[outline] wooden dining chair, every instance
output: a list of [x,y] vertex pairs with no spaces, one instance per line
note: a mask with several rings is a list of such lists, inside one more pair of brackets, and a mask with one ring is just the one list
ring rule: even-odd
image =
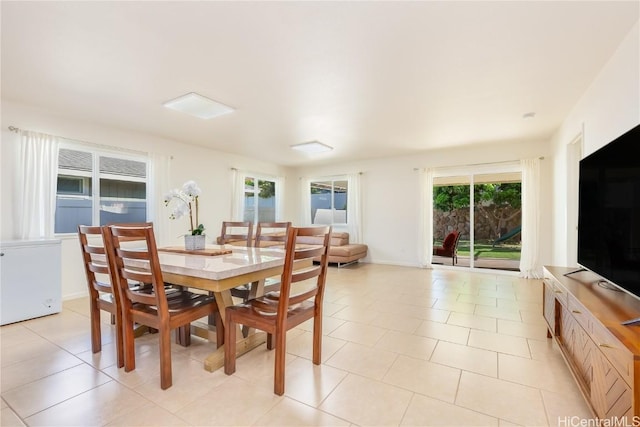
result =
[[[133,322],[146,325],[158,330],[160,354],[161,389],[168,389],[172,384],[171,349],[171,331],[179,328],[190,337],[190,323],[196,320],[218,311],[215,299],[207,295],[193,293],[183,289],[177,296],[167,298],[152,225],[132,227],[112,225],[103,228],[103,237],[112,268],[116,271],[116,287],[121,305],[125,372],[129,372],[135,369],[135,351],[133,331]],[[152,285],[153,294],[139,292],[129,286],[130,281]],[[134,240],[140,242],[131,248],[128,243]]]
[[[290,227],[287,235],[286,250],[280,292],[276,293],[269,293],[241,304],[229,307],[225,310],[225,374],[230,375],[236,371],[236,325],[241,324],[267,332],[267,348],[273,350],[275,338],[275,355],[274,394],[283,395],[285,386],[286,332],[305,321],[313,318],[313,363],[317,365],[321,362],[323,294],[325,286],[331,230],[330,225],[320,227]],[[297,239],[303,236],[324,236],[323,245],[296,245]],[[311,266],[294,270],[294,262],[308,259]],[[313,265],[313,257],[320,257],[320,265]]]
[[223,221],[220,237],[218,239],[218,243],[224,245],[233,242],[245,242],[246,247],[252,247],[253,231],[253,223],[249,221]]
[[[111,316],[111,323],[115,325],[116,341],[117,367],[124,367],[123,338],[119,294],[112,285],[116,280],[108,264],[108,259],[102,232],[102,227],[94,226],[78,225],[78,234],[89,293],[91,332],[92,350],[94,354],[102,350],[100,310],[108,312]],[[153,293],[152,287],[141,284],[132,284],[137,292]],[[134,336],[138,337],[148,331],[147,327],[139,326],[134,329]],[[173,296],[176,289],[172,289],[169,293]],[[141,225],[138,223],[129,225]]]
[[[286,243],[288,230],[291,226],[291,222],[259,222],[256,228],[256,232],[254,242],[254,247],[266,247],[281,244],[284,249]],[[231,289],[232,296],[240,298],[244,301],[256,296],[250,284],[245,284]],[[271,291],[277,291],[280,286],[280,279],[266,279],[263,293]]]
[[[254,247],[264,247],[282,245],[284,248],[287,238],[288,231],[291,226],[291,222],[259,222],[256,228],[256,233],[254,241]],[[277,242],[274,244],[270,243],[272,242]]]
[[78,235],[83,259],[83,263],[88,286],[90,310],[91,336],[92,352],[97,353],[102,350],[101,329],[101,309],[111,314],[112,323],[115,323],[117,362],[119,368],[124,365],[122,324],[118,301],[118,294],[112,284],[106,257],[106,252],[102,236],[101,226],[92,226],[78,225]]
[[[217,239],[217,243],[221,245],[232,243],[232,242],[236,244],[244,242],[244,246],[251,247],[253,238],[253,223],[250,221],[223,221],[220,235]],[[248,295],[250,287],[250,284],[245,284],[231,290],[231,294],[242,299],[244,294]],[[210,316],[208,320],[209,325],[217,325],[214,317]],[[209,295],[213,295],[213,292],[209,292]]]

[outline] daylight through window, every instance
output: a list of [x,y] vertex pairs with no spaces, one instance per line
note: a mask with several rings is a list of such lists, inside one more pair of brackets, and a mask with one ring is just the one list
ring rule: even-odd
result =
[[147,222],[147,159],[143,157],[123,156],[82,149],[60,148],[58,158],[58,167],[55,220],[55,233],[76,233],[78,225],[104,225],[112,223],[137,222]]
[[317,180],[311,181],[310,187],[311,199],[311,220],[313,224],[347,224],[347,218],[348,183],[345,178],[340,180]]

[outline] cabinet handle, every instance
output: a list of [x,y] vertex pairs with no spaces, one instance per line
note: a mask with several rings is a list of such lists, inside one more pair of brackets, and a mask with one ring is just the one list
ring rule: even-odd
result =
[[563,292],[559,290],[555,290],[554,292],[558,294],[561,294]]
[[577,310],[572,310],[572,313],[578,314],[582,314],[581,311]]
[[605,343],[601,344],[599,344],[600,347],[605,348],[609,348],[614,349],[615,347]]

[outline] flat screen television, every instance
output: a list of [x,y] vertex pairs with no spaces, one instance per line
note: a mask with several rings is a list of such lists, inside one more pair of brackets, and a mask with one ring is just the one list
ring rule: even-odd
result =
[[617,287],[640,299],[640,157],[637,153],[640,149],[640,124],[580,161],[579,174],[578,263]]

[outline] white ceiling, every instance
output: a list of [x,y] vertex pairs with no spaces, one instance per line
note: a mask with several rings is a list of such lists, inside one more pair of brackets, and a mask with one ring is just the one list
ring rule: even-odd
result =
[[[261,159],[283,165],[299,165],[409,154],[440,147],[486,143],[547,139],[561,123],[640,16],[638,1],[438,2],[181,2],[2,2],[2,99],[44,108],[62,116],[123,129],[128,129]],[[163,102],[193,91],[238,109],[233,113],[206,121],[164,108]],[[316,139],[336,148],[330,153],[311,156],[289,149],[290,145]],[[527,112],[536,112],[534,119],[522,119]]]

